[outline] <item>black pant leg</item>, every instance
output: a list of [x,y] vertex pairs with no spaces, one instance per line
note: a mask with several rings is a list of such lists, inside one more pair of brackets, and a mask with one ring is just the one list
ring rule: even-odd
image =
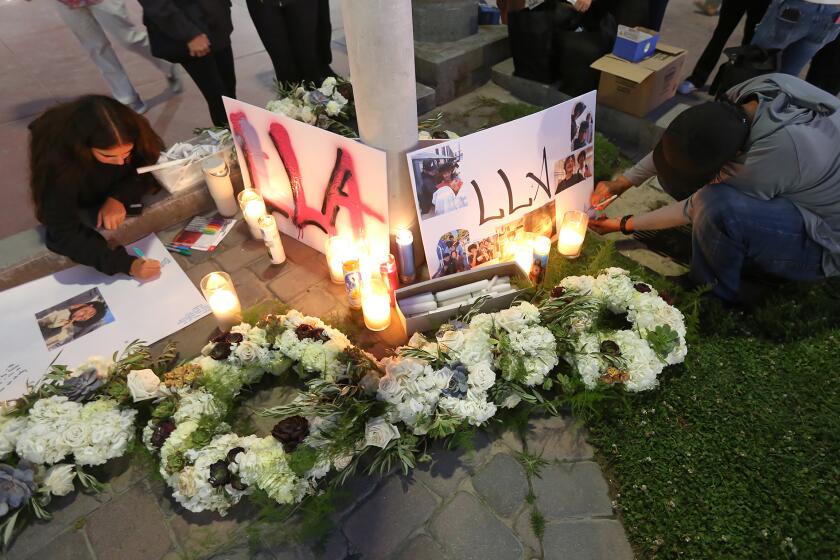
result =
[[[272,62],[276,80],[283,83],[298,82],[302,80],[301,73],[295,58],[292,54],[292,48],[289,37],[289,28],[285,13],[285,8],[281,8],[278,3],[267,0],[246,0],[248,11],[260,38]],[[311,0],[304,0],[305,4]]]
[[308,1],[292,2],[282,8],[286,19],[291,50],[289,55],[293,56],[301,75],[301,80],[319,85],[326,76],[326,67],[323,63],[323,55],[321,51],[319,29],[319,2]]
[[714,69],[729,38],[739,23],[747,8],[747,0],[723,0],[720,10],[718,23],[709,42],[703,52],[688,80],[699,88],[703,86]]
[[317,31],[319,48],[319,52],[321,60],[321,64],[325,67],[329,67],[332,62],[331,41],[332,29],[329,0],[318,0],[318,27]]
[[193,57],[181,63],[185,71],[195,83],[206,100],[213,124],[217,126],[227,126],[227,118],[221,96],[226,94],[227,89],[213,53],[201,57]]
[[757,26],[762,19],[770,4],[770,0],[750,0],[746,10],[746,19],[743,37],[741,44],[746,45],[750,44],[755,33]]
[[812,84],[835,96],[840,94],[840,36],[833,41],[823,46],[821,50],[812,58],[806,80]]
[[232,47],[228,47],[213,54],[224,86],[224,95],[232,98],[236,98],[236,80],[234,58]]

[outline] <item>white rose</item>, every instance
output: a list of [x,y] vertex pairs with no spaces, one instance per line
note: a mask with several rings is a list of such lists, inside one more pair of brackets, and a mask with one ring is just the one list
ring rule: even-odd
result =
[[145,369],[130,371],[127,376],[127,385],[130,392],[135,403],[161,396],[161,381],[151,369]]
[[245,340],[236,345],[235,349],[233,350],[233,354],[241,361],[246,364],[250,364],[258,361],[260,354],[260,347],[251,341]]
[[418,136],[419,140],[430,140],[432,139],[432,135],[427,131],[425,130],[421,130],[423,131],[420,131]]
[[386,375],[379,380],[379,385],[377,393],[380,400],[391,402],[399,399],[403,391],[400,382],[391,375]]
[[351,463],[353,459],[352,455],[349,454],[338,457],[333,460],[333,464],[336,470],[344,470]]
[[72,450],[75,450],[89,445],[90,441],[90,433],[88,424],[82,421],[78,421],[67,425],[59,436],[59,441]]
[[194,472],[195,468],[191,466],[186,466],[181,472],[177,474],[178,488],[180,489],[180,493],[186,497],[195,496],[198,490]]
[[490,365],[485,362],[474,365],[468,368],[470,374],[468,378],[468,384],[476,391],[485,391],[491,388],[495,382],[496,376]]
[[393,425],[389,423],[381,416],[367,422],[365,433],[365,445],[383,448],[392,440],[400,437],[398,429]]
[[380,378],[378,373],[371,371],[362,378],[359,383],[359,386],[363,388],[366,394],[373,395],[377,393],[378,387],[380,382]]
[[69,464],[60,464],[54,466],[47,470],[42,485],[45,490],[56,496],[64,496],[73,491],[74,487],[73,483],[75,476],[74,466]]

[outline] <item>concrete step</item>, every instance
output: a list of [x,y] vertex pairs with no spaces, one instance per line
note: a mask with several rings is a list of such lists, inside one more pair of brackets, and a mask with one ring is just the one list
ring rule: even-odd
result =
[[[638,159],[650,152],[659,140],[665,128],[676,115],[687,107],[681,99],[674,97],[643,118],[634,116],[601,104],[597,104],[596,129],[606,135],[621,148],[624,153],[632,160]],[[543,107],[549,107],[568,100],[570,96],[560,91],[554,86],[515,76],[513,59],[509,58],[493,66],[492,71],[493,82],[509,91],[515,96],[526,102]]]
[[444,42],[425,42],[415,41],[415,69],[417,81],[435,89],[437,104],[442,105],[477,88],[491,79],[491,66],[510,56],[507,26],[499,25],[479,26],[478,33],[456,41]]
[[422,115],[431,111],[437,106],[436,93],[434,89],[418,82],[416,83],[417,99],[417,107],[418,115]]
[[[213,208],[214,203],[204,183],[203,182],[173,194],[162,191],[150,199],[142,215],[137,217],[129,217],[118,230],[101,232],[112,245],[121,245],[138,240],[151,233],[158,232]],[[19,285],[73,266],[74,264],[70,259],[52,252],[45,245],[45,229],[40,226],[0,240],[0,291]],[[231,171],[231,177],[236,189],[242,189],[241,174],[236,166]]]

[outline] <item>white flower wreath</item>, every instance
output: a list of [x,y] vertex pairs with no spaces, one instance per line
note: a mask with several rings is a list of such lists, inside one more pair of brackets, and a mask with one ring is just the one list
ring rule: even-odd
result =
[[[567,358],[588,388],[595,388],[599,382],[622,383],[628,391],[637,392],[655,388],[658,383],[658,376],[665,366],[682,362],[687,352],[685,339],[686,329],[682,313],[662,299],[653,287],[643,282],[634,282],[626,270],[616,267],[604,269],[597,277],[585,276],[568,276],[558,284],[566,294],[592,296],[600,305],[601,309],[617,314],[625,314],[630,328],[617,330],[598,329],[592,315],[575,319],[571,325],[580,335],[576,344],[576,351]],[[620,368],[603,358],[604,354],[612,354],[619,358]]]

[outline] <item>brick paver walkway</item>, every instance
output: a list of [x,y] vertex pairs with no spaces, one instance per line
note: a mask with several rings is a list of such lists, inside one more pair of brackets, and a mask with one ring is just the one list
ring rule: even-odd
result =
[[[28,526],[18,537],[7,555],[11,559],[158,560],[213,558],[277,560],[339,559],[462,560],[557,558],[624,560],[633,557],[622,527],[613,512],[606,482],[584,432],[571,418],[533,418],[524,440],[511,432],[477,434],[473,451],[432,449],[432,462],[423,463],[407,477],[395,473],[383,478],[359,477],[347,484],[347,495],[334,514],[335,528],[323,546],[283,541],[284,526],[270,527],[250,542],[247,528],[256,513],[244,500],[224,518],[212,513],[193,514],[176,505],[161,481],[146,469],[122,459],[106,465],[107,491],[94,496],[77,493],[54,501],[54,521]],[[195,284],[209,271],[223,269],[230,273],[245,307],[276,298],[305,313],[338,319],[343,328],[355,330],[354,341],[379,356],[401,341],[397,328],[377,335],[364,329],[359,316],[351,315],[341,287],[330,283],[324,257],[296,240],[282,236],[288,259],[284,265],[271,266],[262,243],[250,240],[244,223],[240,223],[215,253],[195,253],[190,257],[175,256]],[[177,343],[183,357],[195,356],[216,327],[212,317],[207,317],[170,337]],[[246,408],[252,412],[288,398],[292,389],[279,388],[254,395]],[[524,450],[547,461],[538,476],[529,477],[517,457]],[[530,519],[535,509],[546,519],[542,541],[533,534]],[[263,434],[270,431],[273,420],[253,416],[254,423]],[[164,241],[171,239],[182,225],[159,234]]]

